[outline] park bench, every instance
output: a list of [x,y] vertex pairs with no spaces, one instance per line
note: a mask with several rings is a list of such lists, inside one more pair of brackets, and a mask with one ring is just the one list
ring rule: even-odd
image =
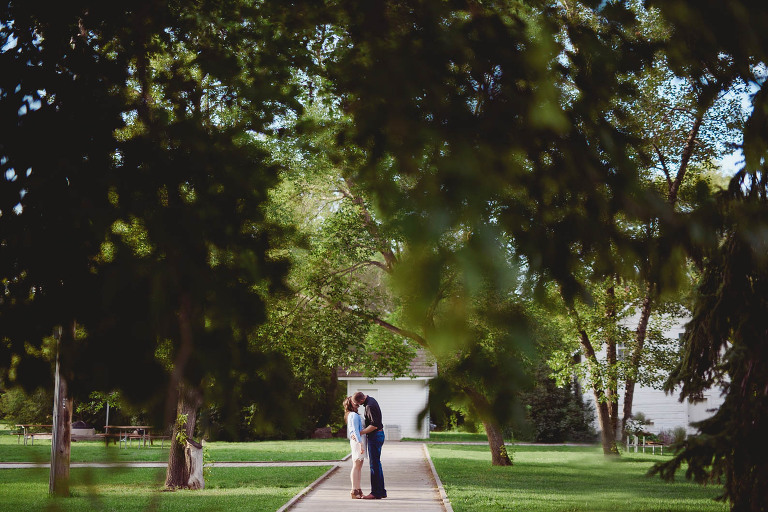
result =
[[650,449],[652,454],[655,454],[656,449],[659,449],[661,455],[663,455],[664,444],[659,442],[653,441],[647,441],[646,436],[642,435],[642,443],[640,443],[640,437],[641,436],[637,435],[627,437],[627,451],[630,452],[634,447],[634,452],[636,453],[641,450],[645,454],[646,448]]
[[152,435],[149,437],[151,446],[155,440],[161,440],[161,448],[164,448],[164,443],[166,440],[170,442],[171,436],[167,435]]
[[13,434],[17,435],[17,445],[22,438],[25,446],[29,442],[32,446],[36,437],[39,439],[51,439],[52,435],[51,428],[52,430],[52,425],[33,424],[19,424],[14,426],[19,430]]
[[663,455],[663,449],[665,445],[663,443],[650,441],[643,444],[643,453],[645,453],[645,449],[646,447],[650,447],[652,451],[652,454],[655,454],[655,450],[658,448],[660,450],[660,454]]
[[104,439],[105,441],[105,445],[109,444],[110,440],[112,440],[113,444],[117,444],[118,441],[120,437],[120,435],[116,433],[96,433],[95,437]]

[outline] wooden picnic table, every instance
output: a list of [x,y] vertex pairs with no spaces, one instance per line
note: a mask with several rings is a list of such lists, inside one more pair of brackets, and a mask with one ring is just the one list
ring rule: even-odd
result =
[[[51,430],[54,425],[34,424],[17,424],[16,427],[22,430],[18,433],[19,437],[17,443],[23,438],[24,445],[26,446],[29,440],[32,446],[34,443],[34,435],[51,435]],[[46,429],[46,432],[34,432],[40,429]]]
[[124,442],[127,449],[134,439],[139,442],[139,447],[146,446],[148,441],[151,441],[150,433],[152,428],[151,426],[143,425],[109,425],[105,427],[105,435],[110,436],[110,429],[116,430],[120,447],[122,447]]

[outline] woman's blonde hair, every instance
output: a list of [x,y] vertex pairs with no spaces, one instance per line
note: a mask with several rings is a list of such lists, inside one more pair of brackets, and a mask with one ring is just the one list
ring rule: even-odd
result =
[[344,422],[346,423],[350,412],[355,412],[354,407],[356,404],[352,396],[349,396],[344,399],[343,403],[343,407],[345,411],[344,418]]

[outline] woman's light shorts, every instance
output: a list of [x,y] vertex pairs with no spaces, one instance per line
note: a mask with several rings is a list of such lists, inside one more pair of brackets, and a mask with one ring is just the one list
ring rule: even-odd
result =
[[367,456],[367,438],[364,434],[362,437],[363,453],[360,453],[357,441],[350,439],[351,456],[352,460],[364,460]]

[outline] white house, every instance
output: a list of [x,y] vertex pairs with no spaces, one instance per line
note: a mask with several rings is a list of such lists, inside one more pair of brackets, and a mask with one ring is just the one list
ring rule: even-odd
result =
[[[685,427],[689,435],[698,432],[691,424],[710,417],[724,401],[718,389],[712,389],[705,393],[703,402],[691,403],[687,401],[679,402],[679,392],[668,395],[662,391],[645,387],[636,386],[633,402],[633,414],[642,413],[650,423],[646,426],[644,430],[657,434],[663,430],[669,431],[679,426]],[[619,401],[619,410],[622,410],[623,400]]]
[[338,380],[347,382],[347,397],[359,391],[375,398],[381,407],[385,435],[388,440],[398,440],[404,437],[413,438],[429,438],[429,418],[428,414],[419,422],[418,415],[427,407],[429,392],[429,381],[437,376],[437,364],[431,361],[425,351],[420,350],[409,366],[414,377],[403,377],[393,378],[391,374],[381,375],[372,382],[360,372],[349,372],[343,369],[337,371]]
[[[719,408],[723,401],[719,388],[713,388],[704,393],[704,401],[695,403],[687,401],[679,402],[679,391],[668,394],[661,390],[643,386],[636,385],[633,400],[633,416],[641,412],[650,423],[644,427],[646,431],[657,434],[661,431],[670,431],[678,427],[684,427],[689,434],[694,434],[698,430],[690,424],[710,417]],[[669,339],[679,340],[684,332],[687,318],[664,328],[664,336]],[[594,395],[588,387],[583,386],[585,397],[594,406]],[[623,410],[624,387],[619,388],[619,411]],[[636,325],[637,318],[629,318],[625,325],[630,326]],[[623,347],[619,346],[617,351],[620,359],[623,355]],[[598,358],[605,358],[604,351],[598,354]],[[595,428],[599,431],[599,425],[596,417]]]

